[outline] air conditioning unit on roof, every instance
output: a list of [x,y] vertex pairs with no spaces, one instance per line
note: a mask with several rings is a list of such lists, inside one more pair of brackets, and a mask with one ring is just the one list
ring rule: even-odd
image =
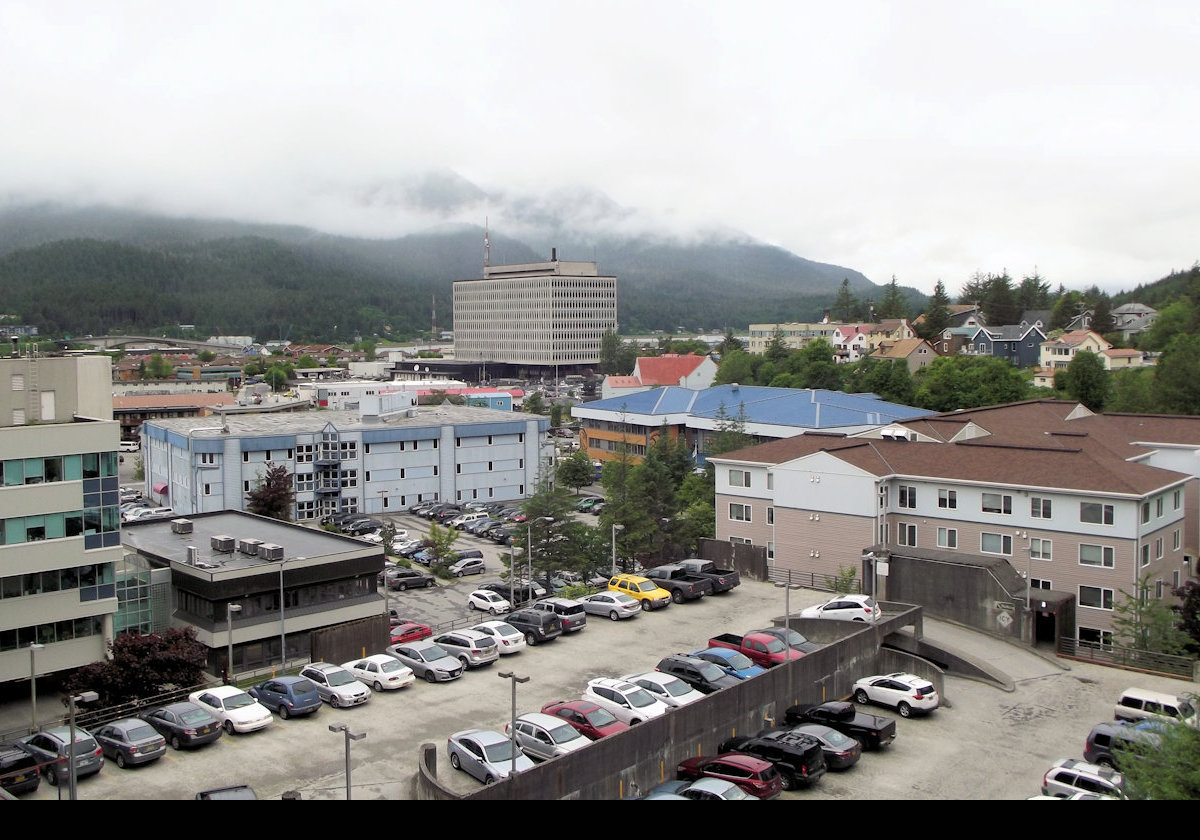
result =
[[237,550],[241,553],[248,555],[257,556],[258,552],[258,547],[263,544],[262,540],[254,538],[237,539]]
[[264,543],[258,546],[258,556],[263,559],[273,561],[282,561],[284,558],[284,549],[281,545]]
[[191,534],[193,531],[193,523],[190,519],[181,518],[171,520],[171,529],[174,534]]
[[210,539],[210,544],[212,549],[217,552],[226,553],[232,553],[235,549],[235,540],[232,536],[224,535],[213,535]]

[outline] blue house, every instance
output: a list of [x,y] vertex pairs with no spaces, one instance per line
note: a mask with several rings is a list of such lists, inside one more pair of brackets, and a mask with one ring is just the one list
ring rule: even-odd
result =
[[999,327],[978,327],[961,352],[972,355],[986,355],[1005,359],[1017,367],[1037,367],[1040,360],[1040,344],[1047,339],[1039,325],[1006,325]]

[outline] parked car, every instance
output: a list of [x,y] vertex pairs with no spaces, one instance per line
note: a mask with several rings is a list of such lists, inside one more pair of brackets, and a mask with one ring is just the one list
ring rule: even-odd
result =
[[555,639],[562,634],[562,624],[558,616],[551,613],[529,609],[521,609],[508,614],[505,618],[506,622],[524,633],[526,643],[530,646]]
[[607,585],[608,590],[626,594],[638,600],[644,610],[652,610],[662,608],[671,605],[671,598],[670,593],[660,588],[652,581],[642,576],[627,574],[620,574],[610,578]]
[[440,646],[430,641],[424,640],[399,644],[395,644],[387,648],[388,653],[413,670],[416,676],[430,683],[449,681],[461,677],[465,669],[462,663],[450,655]]
[[581,699],[595,703],[612,713],[617,719],[632,725],[666,714],[670,707],[643,689],[626,681],[604,678],[589,679],[589,683]]
[[471,610],[478,610],[485,611],[493,615],[511,612],[512,606],[508,600],[499,594],[489,589],[478,589],[468,595],[467,607]]
[[723,670],[731,676],[744,680],[765,673],[765,669],[755,664],[743,654],[730,648],[716,647],[695,650],[687,655],[710,662]]
[[450,655],[458,659],[465,668],[476,668],[493,663],[499,658],[499,651],[495,639],[488,634],[478,631],[465,629],[452,631],[437,636],[432,640]]
[[139,718],[123,718],[101,726],[94,731],[94,737],[106,757],[114,761],[119,768],[149,763],[162,757],[166,751],[166,739],[151,726]]
[[913,674],[898,672],[896,673],[861,678],[855,682],[853,693],[855,700],[862,705],[871,702],[896,708],[900,715],[906,718],[915,713],[927,713],[936,709],[939,704],[938,692],[930,681]]
[[415,681],[415,675],[412,669],[399,662],[396,658],[386,654],[376,654],[346,663],[341,666],[349,672],[360,682],[378,691],[401,689],[412,685]]
[[228,734],[254,732],[270,726],[273,720],[271,712],[246,692],[232,685],[224,685],[193,692],[188,697],[189,701],[204,708],[220,721]]
[[676,677],[703,694],[710,694],[718,690],[738,684],[740,680],[736,677],[729,675],[723,670],[710,662],[683,654],[677,654],[663,658],[658,664],[655,670]]
[[387,584],[390,589],[397,591],[404,591],[411,588],[429,588],[435,585],[435,579],[432,575],[410,568],[397,567],[394,571],[389,570]]
[[345,707],[363,704],[371,699],[371,691],[354,677],[349,671],[335,664],[323,662],[309,663],[300,670],[299,675],[306,678],[312,682],[322,699],[333,707]]
[[595,740],[628,729],[630,725],[617,719],[611,712],[594,702],[583,700],[561,701],[562,700],[543,705],[541,712],[558,717],[566,721],[591,740]]
[[162,734],[172,748],[176,750],[200,746],[218,740],[223,734],[221,722],[204,708],[192,702],[182,701],[143,713],[140,717]]
[[720,753],[739,752],[771,762],[779,773],[783,789],[790,790],[814,784],[827,772],[822,745],[814,738],[790,730],[770,730],[751,736],[736,736],[721,743],[717,748]]
[[1076,793],[1086,793],[1124,799],[1122,775],[1111,768],[1099,766],[1075,759],[1060,759],[1043,775],[1042,794],[1062,798],[1067,798]]
[[804,654],[791,648],[774,635],[755,633],[743,635],[724,633],[710,638],[708,642],[709,648],[724,647],[737,651],[745,656],[755,664],[765,669],[802,658]]
[[685,783],[684,787],[678,789],[678,795],[680,799],[705,801],[718,800],[751,800],[756,799],[732,781],[710,777],[705,777],[690,783]]
[[1086,762],[1103,767],[1118,769],[1123,762],[1147,754],[1160,746],[1162,742],[1162,734],[1149,727],[1167,725],[1156,721],[1136,723],[1121,721],[1101,722],[1093,727],[1086,739],[1083,757]]
[[860,712],[850,702],[832,701],[818,705],[798,705],[790,707],[785,711],[785,721],[790,727],[811,722],[826,725],[858,740],[864,750],[882,749],[892,743],[896,735],[896,724],[893,719]]
[[263,681],[248,689],[247,693],[268,709],[278,714],[283,719],[316,713],[322,708],[322,701],[315,685],[305,677],[297,676],[282,676]]
[[134,522],[149,519],[166,517],[174,514],[173,508],[168,507],[138,507],[123,515],[125,522]]
[[[522,581],[513,581],[511,591],[512,599],[515,604],[520,604],[543,597],[547,594],[545,589],[536,583],[531,586]],[[479,585],[480,589],[490,590],[507,599],[510,595],[510,586],[509,582],[495,581]]]
[[575,509],[580,512],[588,512],[593,505],[601,501],[601,497],[595,496],[584,496],[576,502]]
[[234,785],[197,792],[194,800],[217,801],[229,801],[258,800],[257,795],[253,788],[247,785]]
[[634,618],[641,614],[641,605],[639,601],[631,596],[623,593],[605,591],[580,598],[579,601],[585,613],[604,616],[613,621],[629,618]]
[[703,777],[710,777],[734,783],[747,793],[760,799],[777,798],[784,787],[779,773],[771,763],[748,755],[737,753],[727,753],[722,755],[693,757],[681,762],[677,767],[676,774],[678,779],[697,780]]
[[871,596],[846,594],[836,596],[821,604],[803,609],[800,614],[802,618],[818,618],[875,623],[881,618],[882,610]]
[[[518,748],[533,760],[543,761],[573,752],[590,744],[591,740],[584,735],[569,723],[558,717],[539,712],[522,714],[516,720],[516,739]],[[505,733],[512,736],[511,724],[506,724]]]
[[702,699],[705,695],[678,678],[658,671],[645,672],[647,673],[625,675],[621,679],[643,688],[660,701],[673,708],[677,708]]
[[797,631],[783,627],[768,627],[751,632],[774,636],[782,641],[792,649],[805,654],[820,649],[821,645],[811,641]]
[[487,634],[495,640],[497,648],[501,656],[520,652],[526,648],[526,643],[524,635],[521,631],[504,621],[494,620],[474,625],[471,629]]
[[1130,687],[1124,691],[1114,707],[1114,718],[1118,720],[1137,721],[1151,719],[1177,722],[1182,721],[1193,726],[1198,725],[1197,708],[1190,698],[1134,687]]
[[16,795],[37,790],[41,780],[37,759],[28,751],[15,744],[0,744],[0,789],[11,795]]
[[401,644],[418,641],[432,637],[432,628],[426,624],[399,618],[390,628],[390,639],[392,644]]
[[494,730],[469,729],[452,734],[447,740],[447,749],[452,767],[467,773],[485,784],[491,784],[498,779],[507,778],[512,771],[521,772],[532,768],[534,764],[519,748],[513,753],[511,739]]
[[852,767],[861,757],[862,747],[858,741],[828,726],[821,724],[802,724],[790,730],[812,737],[821,744],[827,768],[831,770],[839,771]]
[[74,749],[71,748],[71,731],[69,726],[56,726],[18,739],[15,743],[35,758],[40,765],[42,775],[50,785],[54,786],[68,781],[70,774],[68,757],[73,755],[75,763],[75,776],[77,780],[97,773],[102,769],[104,762],[103,752],[91,733],[80,727],[75,728]]
[[447,573],[453,577],[462,577],[466,575],[483,574],[486,569],[484,561],[479,558],[471,558],[458,560],[447,568]]
[[582,604],[576,600],[559,597],[548,597],[535,602],[532,606],[533,610],[553,613],[560,619],[564,633],[582,630],[586,627],[586,613]]

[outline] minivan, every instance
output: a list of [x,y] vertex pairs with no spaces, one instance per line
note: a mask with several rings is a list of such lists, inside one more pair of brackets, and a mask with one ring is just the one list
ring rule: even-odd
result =
[[1137,721],[1154,718],[1183,722],[1193,726],[1197,725],[1197,710],[1191,699],[1161,692],[1132,687],[1124,691],[1114,708],[1114,717],[1118,720]]
[[556,597],[550,597],[538,601],[531,605],[533,609],[545,612],[550,612],[558,616],[561,621],[564,633],[579,630],[586,628],[586,614],[582,604],[578,601],[571,599]]
[[140,441],[136,440],[122,440],[119,444],[119,452],[140,452]]

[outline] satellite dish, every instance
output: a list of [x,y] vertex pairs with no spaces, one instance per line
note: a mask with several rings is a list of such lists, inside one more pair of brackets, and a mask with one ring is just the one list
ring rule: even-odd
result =
[[413,368],[414,372],[419,372],[420,368],[420,366],[416,364],[414,364]]

